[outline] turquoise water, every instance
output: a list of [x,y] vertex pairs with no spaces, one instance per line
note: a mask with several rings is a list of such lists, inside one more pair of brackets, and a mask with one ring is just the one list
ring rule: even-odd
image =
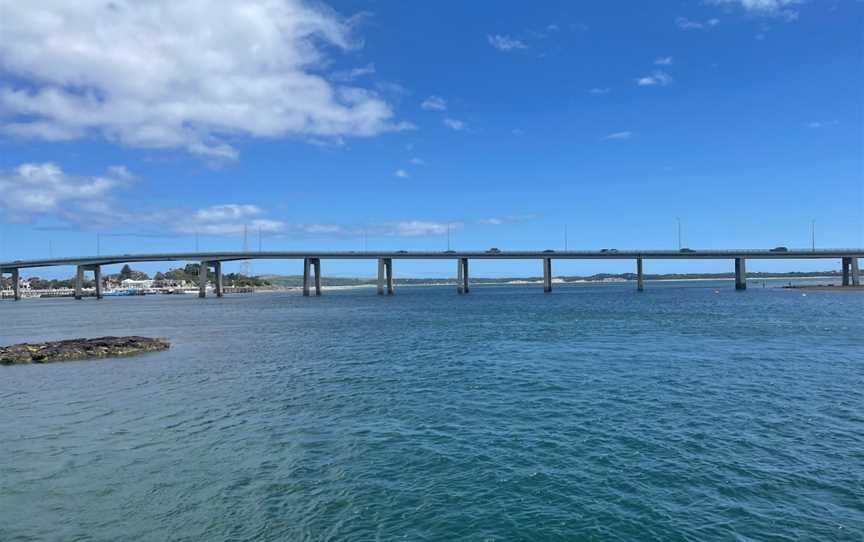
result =
[[189,295],[80,301],[58,299],[0,303],[0,343],[128,333],[169,337],[172,350],[133,358],[0,368],[0,540],[611,540],[863,540],[864,525],[864,295],[754,288],[736,293],[729,282],[650,284],[642,295],[630,284],[559,286],[547,296],[534,286],[478,287],[461,297],[448,287],[402,287],[394,297],[377,297],[371,289],[332,291],[317,299],[291,293],[199,299]]

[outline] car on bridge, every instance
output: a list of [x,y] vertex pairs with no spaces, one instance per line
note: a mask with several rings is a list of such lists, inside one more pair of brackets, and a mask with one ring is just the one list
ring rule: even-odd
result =
[[605,248],[600,250],[601,253],[617,253],[618,251],[617,249],[611,248]]
[[697,252],[693,249],[689,248],[684,247],[686,248],[683,248],[679,249],[679,252],[684,253],[693,253]]
[[780,246],[770,249],[770,252],[788,252],[788,248],[784,246]]
[[493,247],[486,251],[486,253],[491,254],[497,254],[501,252],[501,250],[497,248]]
[[551,249],[547,249],[542,252],[544,253],[555,253],[555,250]]

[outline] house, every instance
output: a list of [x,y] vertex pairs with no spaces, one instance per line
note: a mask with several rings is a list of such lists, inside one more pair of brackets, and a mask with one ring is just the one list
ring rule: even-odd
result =
[[153,287],[153,280],[151,279],[138,280],[134,279],[125,279],[121,281],[121,287],[128,289],[148,289]]

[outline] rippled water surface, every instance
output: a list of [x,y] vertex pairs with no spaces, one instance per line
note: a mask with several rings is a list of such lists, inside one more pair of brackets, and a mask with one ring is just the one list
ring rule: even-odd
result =
[[0,303],[0,343],[131,333],[170,338],[170,351],[122,359],[0,368],[0,540],[719,540],[863,540],[864,520],[864,296],[851,293],[787,291],[757,288],[735,293],[727,283],[650,284],[642,295],[630,285],[566,286],[544,296],[536,286],[478,287],[461,297],[448,287],[403,287],[392,297],[377,297],[371,289],[329,291],[317,299],[291,293],[200,299],[188,295],[80,301],[60,299]]

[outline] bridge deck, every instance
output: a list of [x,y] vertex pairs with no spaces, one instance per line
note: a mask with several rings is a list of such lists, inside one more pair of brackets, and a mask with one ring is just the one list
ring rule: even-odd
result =
[[511,251],[294,251],[200,252],[107,255],[10,261],[0,262],[0,269],[6,270],[71,265],[105,265],[125,263],[172,261],[228,261],[274,259],[303,259],[307,258],[328,259],[422,259],[437,260],[467,258],[474,259],[540,259],[547,258],[559,260],[594,259],[730,259],[736,258],[759,259],[821,259],[864,258],[864,248],[847,249],[794,249],[779,251],[751,249],[678,251],[674,250],[641,250]]

